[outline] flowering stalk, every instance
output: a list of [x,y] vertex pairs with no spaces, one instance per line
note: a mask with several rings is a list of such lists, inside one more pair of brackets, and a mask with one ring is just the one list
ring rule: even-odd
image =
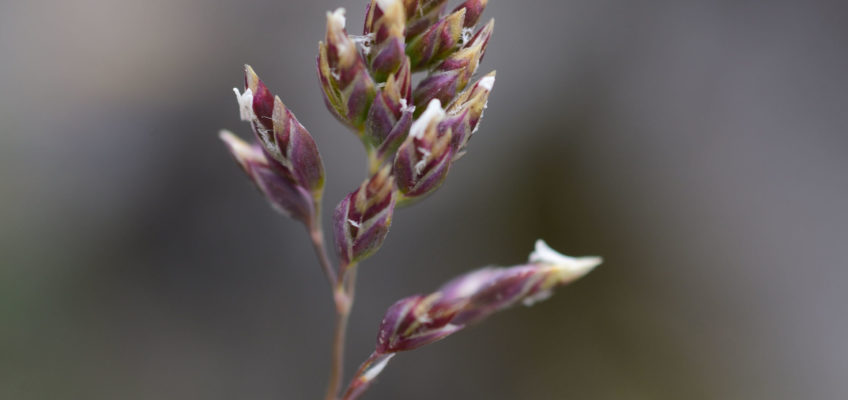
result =
[[353,400],[363,393],[396,353],[415,349],[442,339],[484,319],[494,313],[520,303],[530,306],[551,296],[553,288],[569,283],[584,275],[601,263],[600,257],[589,257],[575,258],[563,255],[550,248],[544,241],[538,240],[526,264],[505,268],[488,267],[471,272],[451,280],[436,291],[427,295],[415,295],[399,300],[388,309],[379,328],[377,341],[374,352],[359,370],[346,391],[343,400]]
[[[244,89],[235,89],[241,118],[249,123],[255,140],[248,142],[225,130],[220,136],[235,159],[273,208],[307,226],[318,260],[332,289],[336,317],[329,377],[325,400],[352,400],[361,396],[388,363],[399,352],[411,350],[442,339],[517,303],[531,304],[548,296],[553,288],[573,281],[600,263],[599,257],[573,258],[558,254],[540,240],[527,263],[507,268],[485,268],[462,275],[429,294],[405,297],[390,307],[381,323],[374,352],[361,366],[340,398],[344,346],[359,264],[379,250],[388,235],[396,206],[410,205],[431,195],[444,183],[454,163],[467,151],[469,140],[478,129],[495,81],[494,71],[473,81],[493,31],[493,20],[474,33],[488,0],[466,0],[446,15],[447,0],[369,0],[361,37],[350,36],[347,31],[344,8],[326,13],[327,30],[319,45],[317,71],[324,101],[330,113],[359,137],[367,153],[367,178],[336,205],[332,218],[333,246],[338,259],[338,267],[329,259],[320,218],[321,201],[325,182],[323,163],[313,138],[279,97],[275,97],[250,66],[245,66]],[[413,89],[413,73],[427,73]]]

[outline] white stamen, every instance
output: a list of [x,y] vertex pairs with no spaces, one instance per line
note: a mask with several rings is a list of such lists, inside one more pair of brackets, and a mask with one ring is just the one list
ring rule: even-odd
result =
[[256,117],[252,107],[253,101],[253,95],[252,90],[248,88],[241,94],[237,88],[232,88],[236,96],[239,107],[240,119],[243,121],[253,121]]
[[441,106],[441,102],[437,99],[432,99],[428,104],[427,108],[411,126],[409,135],[415,138],[422,138],[431,123],[439,123],[445,118],[445,112]]
[[461,34],[461,47],[465,45],[471,38],[473,34],[473,28],[469,27],[467,27],[462,29]]
[[346,24],[345,12],[346,12],[344,8],[339,8],[332,12],[327,11],[328,20],[328,24],[332,27],[341,30],[345,28]]
[[257,120],[252,124],[258,134],[260,142],[265,149],[271,154],[273,158],[283,162],[285,164],[287,164],[286,160],[282,157],[282,153],[278,145],[274,139],[272,131],[263,127]]
[[363,54],[367,56],[370,54],[373,43],[374,41],[375,35],[373,32],[366,35],[347,35],[355,43],[359,45],[362,50]]
[[534,250],[529,257],[529,262],[547,264],[555,267],[561,270],[565,274],[567,278],[575,278],[583,275],[602,263],[601,257],[583,257],[577,258],[564,255],[550,248],[542,239],[536,241]]
[[365,35],[348,35],[352,41],[353,40],[356,43],[364,45],[369,45],[374,41],[375,35],[373,32]]
[[418,146],[417,150],[422,153],[422,158],[415,164],[414,169],[415,167],[416,176],[420,176],[422,173],[424,168],[427,164],[431,155],[431,152],[424,148]]
[[394,4],[396,4],[400,2],[397,0],[377,0],[377,3],[379,7],[383,10],[387,10]]
[[351,43],[344,31],[346,21],[344,16],[345,12],[345,8],[339,8],[333,12],[327,12],[328,36],[329,45],[335,46],[337,54],[344,59],[344,55],[351,51]]
[[410,113],[414,112],[415,108],[415,106],[410,106],[407,104],[407,100],[405,98],[401,98],[399,102],[401,106],[401,112],[404,113]]

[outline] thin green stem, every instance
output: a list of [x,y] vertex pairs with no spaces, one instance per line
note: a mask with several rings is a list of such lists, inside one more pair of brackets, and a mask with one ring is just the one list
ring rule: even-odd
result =
[[329,258],[325,243],[323,230],[320,223],[320,218],[316,216],[315,220],[307,225],[314,250],[318,258],[324,274],[330,286],[331,290],[334,290],[337,285],[338,280],[336,272]]
[[351,309],[353,304],[357,265],[355,263],[347,266],[342,266],[341,271],[341,275],[337,281],[334,292],[334,297],[336,305],[336,320],[332,350],[330,376],[325,397],[325,400],[336,400],[343,381],[344,353],[347,327]]

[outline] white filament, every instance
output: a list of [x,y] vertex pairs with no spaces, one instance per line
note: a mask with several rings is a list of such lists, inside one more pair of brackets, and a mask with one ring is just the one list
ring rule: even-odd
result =
[[415,138],[422,138],[426,132],[427,128],[433,123],[440,123],[445,117],[445,112],[441,105],[440,99],[432,99],[428,104],[427,108],[411,126],[409,135]]
[[417,150],[422,153],[422,158],[416,163],[414,167],[416,176],[421,176],[423,169],[427,164],[431,156],[431,152],[424,148],[420,147]]
[[395,4],[399,4],[401,2],[398,0],[377,0],[377,3],[379,7],[383,10],[387,10]]
[[415,106],[410,106],[407,104],[407,100],[404,98],[400,98],[399,102],[401,106],[401,112],[404,113],[410,112],[408,113],[414,112],[415,108]]
[[461,46],[463,46],[468,43],[468,42],[471,38],[473,34],[473,28],[467,27],[462,29],[461,34]]
[[327,12],[328,20],[328,25],[339,30],[344,29],[346,25],[345,10],[344,8],[339,8],[332,12]]
[[253,121],[256,117],[254,113],[252,105],[253,103],[253,94],[250,88],[248,88],[241,94],[237,88],[232,88],[236,96],[239,107],[240,119],[243,121]]

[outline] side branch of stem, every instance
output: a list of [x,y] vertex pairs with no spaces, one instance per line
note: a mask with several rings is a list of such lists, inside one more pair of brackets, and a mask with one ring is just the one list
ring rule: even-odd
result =
[[331,290],[335,290],[338,282],[337,274],[330,261],[326,247],[324,237],[324,233],[319,221],[315,221],[307,226],[312,244],[324,274],[330,286]]

